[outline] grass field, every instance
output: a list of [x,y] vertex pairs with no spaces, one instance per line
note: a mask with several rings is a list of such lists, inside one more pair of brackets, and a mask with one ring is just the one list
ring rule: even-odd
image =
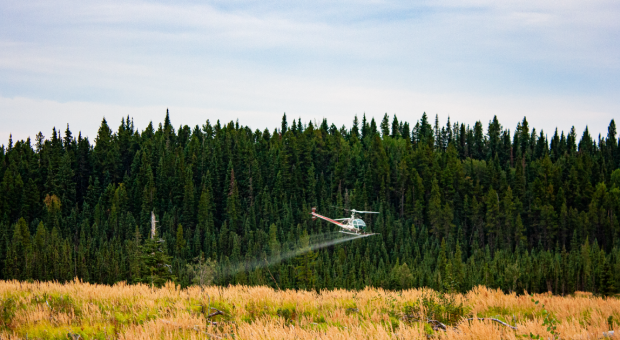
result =
[[[210,338],[259,339],[425,339],[430,336],[445,339],[494,339],[541,338],[582,339],[599,338],[612,327],[617,329],[620,318],[620,299],[595,297],[586,292],[565,297],[545,295],[515,295],[480,287],[466,294],[445,295],[422,289],[392,292],[379,289],[323,291],[319,293],[303,291],[277,291],[269,288],[236,286],[180,289],[172,284],[153,289],[148,286],[119,284],[112,286],[86,284],[78,281],[64,284],[9,281],[0,281],[0,339],[206,339]],[[497,321],[516,326],[516,330]]]

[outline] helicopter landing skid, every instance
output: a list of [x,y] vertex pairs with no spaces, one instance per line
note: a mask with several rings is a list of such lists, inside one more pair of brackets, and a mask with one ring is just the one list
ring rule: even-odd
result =
[[367,233],[359,232],[359,233],[344,231],[340,231],[340,233],[342,233],[355,236],[368,236],[377,235],[377,233]]

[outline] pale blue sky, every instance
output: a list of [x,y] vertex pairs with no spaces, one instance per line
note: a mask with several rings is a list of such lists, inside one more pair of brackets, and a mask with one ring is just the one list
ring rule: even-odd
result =
[[573,124],[581,134],[587,123],[594,134],[605,133],[610,119],[620,117],[620,3],[616,1],[408,1],[398,2],[376,1],[307,2],[189,1],[18,1],[0,1],[0,144],[6,143],[9,133],[21,139],[41,131],[48,137],[53,125],[63,130],[68,122],[73,130],[93,137],[104,114],[114,128],[122,116],[131,115],[140,129],[150,121],[161,122],[168,107],[174,124],[202,125],[206,119],[237,120],[254,128],[277,127],[282,113],[305,120],[328,118],[330,122],[349,125],[355,114],[379,117],[396,114],[400,120],[417,121],[423,112],[471,124],[480,119],[485,126],[495,113],[505,127],[512,130],[525,114],[533,126],[550,134],[556,126],[567,131]]

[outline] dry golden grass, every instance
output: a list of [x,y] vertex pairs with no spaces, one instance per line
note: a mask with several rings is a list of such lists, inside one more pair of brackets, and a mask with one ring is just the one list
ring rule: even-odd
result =
[[[50,282],[32,283],[13,281],[0,281],[0,339],[68,339],[68,333],[81,335],[81,339],[205,339],[209,338],[262,339],[426,339],[428,335],[443,339],[516,339],[522,335],[534,334],[548,340],[552,335],[544,324],[543,304],[547,312],[547,320],[557,320],[556,332],[563,339],[596,339],[609,329],[608,321],[610,316],[617,322],[620,318],[620,299],[605,299],[582,293],[564,297],[542,294],[532,297],[540,303],[534,304],[531,296],[519,296],[479,287],[466,294],[456,294],[446,301],[453,305],[463,304],[464,315],[496,318],[519,327],[516,331],[489,320],[469,321],[459,318],[445,331],[434,331],[422,317],[433,317],[423,299],[436,294],[430,290],[416,289],[395,292],[376,289],[357,291],[336,290],[317,293],[304,291],[277,291],[264,287],[231,286],[226,288],[208,286],[203,293],[198,286],[182,290],[171,284],[156,290],[144,285],[128,285],[123,283],[112,286],[86,284],[78,281],[62,284]],[[223,311],[225,315],[212,317],[218,324],[208,326],[201,305],[209,306]],[[417,311],[417,319],[403,317],[413,314],[412,308]],[[434,318],[447,317],[435,314]]]

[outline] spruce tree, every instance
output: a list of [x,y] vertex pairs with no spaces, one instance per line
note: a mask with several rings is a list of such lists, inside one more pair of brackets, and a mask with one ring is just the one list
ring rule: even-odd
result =
[[301,254],[296,257],[296,265],[295,269],[297,282],[301,288],[310,289],[314,289],[317,283],[316,270],[316,262],[318,255],[310,248],[308,232],[304,230],[300,240],[300,247],[298,251]]
[[[138,132],[128,116],[114,133],[103,120],[94,144],[80,134],[76,139],[67,126],[64,135],[54,128],[48,140],[39,132],[34,142],[10,140],[0,151],[0,277],[65,281],[77,276],[92,283],[150,282],[149,260],[159,276],[168,276],[163,269],[169,264],[181,285],[192,284],[189,272],[200,256],[219,261],[216,283],[264,284],[271,281],[261,269],[228,270],[231,264],[260,261],[266,254],[279,260],[285,252],[298,250],[303,228],[316,237],[337,227],[321,222],[311,222],[308,213],[312,207],[332,218],[331,205],[382,212],[378,215],[361,216],[372,230],[382,233],[344,246],[313,251],[317,255],[313,269],[298,277],[298,259],[284,260],[269,267],[280,286],[287,288],[305,287],[316,277],[314,288],[410,287],[399,279],[409,270],[413,278],[411,287],[427,286],[464,291],[482,283],[505,290],[571,292],[577,290],[606,291],[606,265],[616,280],[620,261],[620,176],[616,122],[610,122],[606,138],[594,138],[588,128],[579,137],[574,129],[555,132],[550,140],[524,118],[511,135],[494,116],[485,131],[482,124],[441,123],[437,115],[433,126],[425,113],[416,121],[407,122],[386,116],[380,123],[365,120],[339,129],[330,121],[285,123],[272,130],[255,131],[236,122],[174,129],[168,114],[156,130],[152,124]],[[162,214],[161,236],[151,239],[149,226],[153,210]],[[444,237],[446,264],[436,268]]]
[[166,282],[171,281],[175,282],[176,278],[173,274],[171,263],[172,257],[167,254],[165,243],[165,240],[159,238],[157,230],[155,226],[155,217],[153,213],[152,218],[151,234],[140,247],[141,253],[140,261],[142,266],[140,276],[136,281],[158,287],[163,286]]
[[613,296],[616,292],[616,284],[613,271],[612,270],[609,261],[605,260],[603,267],[601,269],[599,277],[599,291],[600,295],[605,296]]

